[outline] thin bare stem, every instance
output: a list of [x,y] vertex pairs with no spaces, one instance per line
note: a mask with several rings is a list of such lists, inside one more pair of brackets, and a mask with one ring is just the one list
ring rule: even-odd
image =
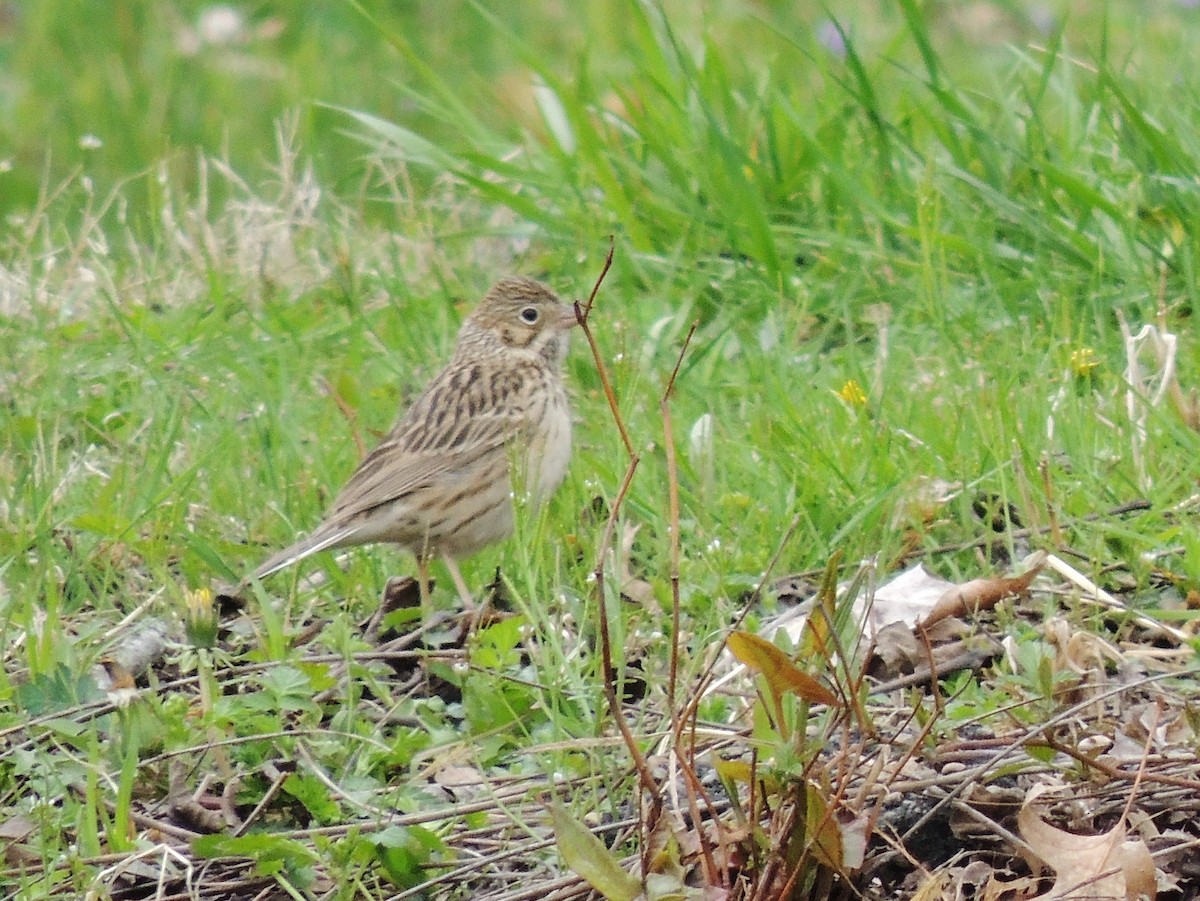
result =
[[601,272],[586,303],[577,301],[574,305],[576,318],[584,334],[592,354],[605,396],[610,408],[615,423],[627,452],[631,458],[635,456],[634,448],[623,420],[620,414],[612,384],[593,333],[588,322],[600,284],[611,267],[614,253],[613,241],[610,236],[610,247]]
[[[601,271],[596,281],[585,305],[582,305],[581,316],[581,325],[583,320],[587,320],[594,305],[595,299],[601,284],[611,267],[613,261],[615,245],[613,236],[609,235],[610,246]],[[577,315],[580,311],[580,306],[577,302]]]
[[616,691],[616,676],[613,661],[611,637],[604,587],[603,568],[608,549],[611,545],[620,508],[634,477],[640,458],[635,454],[632,458],[617,496],[612,506],[601,543],[594,575],[596,580],[602,665],[605,695],[615,722],[631,755],[643,789],[659,803],[657,794],[658,788],[650,773],[649,766],[625,720]]
[[664,432],[664,446],[668,476],[670,555],[670,575],[672,606],[672,633],[667,691],[667,701],[675,732],[678,736],[681,729],[675,702],[678,667],[681,608],[679,563],[680,557],[680,540],[679,487],[677,459],[669,402],[685,354],[700,323],[697,319],[692,324],[684,340],[675,365],[661,397],[660,408]]
[[326,379],[322,377],[319,384],[333,400],[350,428],[352,440],[354,441],[360,462],[367,456],[367,449],[358,426],[358,418],[356,412],[332,384]]
[[610,247],[602,270],[586,303],[575,302],[575,314],[588,342],[614,420],[630,458],[629,464],[620,488],[612,505],[598,549],[594,571],[598,609],[602,668],[605,696],[614,719],[633,760],[642,786],[648,794],[657,797],[657,787],[650,773],[648,764],[622,714],[616,691],[616,677],[612,651],[611,633],[604,587],[604,565],[612,544],[620,511],[640,461],[621,416],[611,382],[588,321],[601,283],[611,267],[614,253],[613,240],[610,236]]
[[680,549],[679,532],[680,524],[678,475],[675,443],[669,404],[665,396],[660,403],[664,432],[664,447],[667,468],[669,515],[669,546],[671,598],[672,604],[672,623],[667,692],[667,705],[677,734],[680,726],[675,705],[675,696],[678,668],[680,621],[680,574],[679,567]]

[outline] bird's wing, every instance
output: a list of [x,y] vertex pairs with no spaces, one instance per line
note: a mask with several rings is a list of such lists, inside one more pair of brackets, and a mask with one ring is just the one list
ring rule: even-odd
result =
[[371,509],[398,501],[447,479],[451,480],[481,457],[502,447],[527,428],[527,411],[516,396],[519,392],[504,392],[503,387],[485,376],[469,377],[460,370],[444,370],[426,389],[384,441],[364,459],[336,499],[325,521],[345,524]]
[[430,382],[390,433],[384,443],[396,443],[409,450],[468,450],[477,443],[488,444],[497,439],[508,440],[523,426],[527,413],[524,401],[526,384],[533,373],[527,365],[502,366],[456,358]]

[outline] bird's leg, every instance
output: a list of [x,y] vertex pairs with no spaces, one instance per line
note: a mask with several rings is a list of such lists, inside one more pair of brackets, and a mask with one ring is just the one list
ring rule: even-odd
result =
[[443,559],[455,585],[464,608],[465,612],[473,614],[477,609],[474,601],[456,562],[452,557],[445,555]]
[[423,618],[428,614],[431,609],[430,604],[430,587],[429,558],[424,555],[417,555],[418,575],[418,583],[420,603]]

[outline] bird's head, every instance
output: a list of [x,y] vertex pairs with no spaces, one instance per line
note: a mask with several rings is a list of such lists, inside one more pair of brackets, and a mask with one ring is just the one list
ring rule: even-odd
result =
[[577,322],[573,306],[564,302],[543,283],[524,277],[506,277],[496,283],[465,321],[459,336],[459,349],[484,341],[495,344],[499,348],[512,349],[540,355],[553,364],[561,364],[568,350],[570,330]]

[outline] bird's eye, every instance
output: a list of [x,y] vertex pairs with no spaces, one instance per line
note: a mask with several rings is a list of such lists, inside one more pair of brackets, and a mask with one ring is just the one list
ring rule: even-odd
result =
[[525,307],[520,312],[520,317],[525,323],[530,324],[536,323],[539,317],[539,311],[534,307]]

